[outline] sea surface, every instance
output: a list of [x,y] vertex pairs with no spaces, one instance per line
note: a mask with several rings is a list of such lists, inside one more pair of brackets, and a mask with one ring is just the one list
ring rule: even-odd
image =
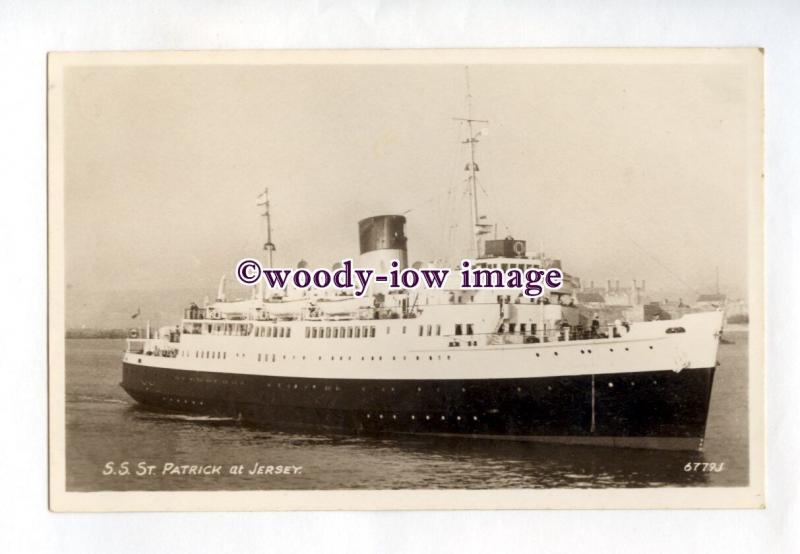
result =
[[426,437],[371,438],[342,435],[290,433],[247,426],[232,420],[161,413],[138,407],[119,386],[124,339],[70,339],[66,341],[66,482],[68,491],[149,490],[444,489],[654,487],[679,486],[740,486],[748,484],[747,403],[747,332],[725,332],[728,343],[720,345],[718,369],[714,383],[704,451],[695,453],[522,443],[476,439]]

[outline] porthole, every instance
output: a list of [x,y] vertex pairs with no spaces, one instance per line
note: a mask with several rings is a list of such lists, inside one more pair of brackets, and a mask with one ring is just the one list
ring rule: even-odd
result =
[[444,415],[442,417],[441,415],[441,420],[445,420],[446,419]]
[[428,415],[425,416],[426,420],[430,420],[430,416]]
[[627,347],[625,347],[625,351],[629,351],[629,348]]
[[537,356],[535,357],[540,357],[540,354],[538,353],[534,354]]
[[653,346],[652,345],[648,347],[650,348],[648,349],[653,350]]
[[614,387],[614,383],[613,382],[609,382],[608,385],[609,388],[613,388]]
[[554,352],[554,355],[557,356],[558,356],[558,352]]
[[609,348],[610,353],[611,352],[614,352],[614,349],[613,348]]

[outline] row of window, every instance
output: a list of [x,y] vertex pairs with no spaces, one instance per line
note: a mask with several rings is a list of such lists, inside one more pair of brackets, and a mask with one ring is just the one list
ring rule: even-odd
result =
[[[349,326],[333,327],[306,327],[305,333],[306,338],[373,338],[377,335],[375,326]],[[252,331],[253,324],[216,323],[206,325],[204,330],[206,334],[229,336],[249,336]],[[524,323],[503,323],[498,330],[498,334],[506,334],[535,335],[537,331],[537,325]],[[256,327],[254,336],[270,338],[291,338],[291,328],[282,326],[267,326],[265,327]],[[428,325],[418,325],[418,336],[441,336],[441,325]],[[474,335],[473,323],[465,324],[455,324],[454,335]],[[184,333],[191,334],[201,334],[201,328],[199,323],[192,324],[187,323],[184,329]],[[386,333],[390,335],[391,327],[386,326]],[[406,334],[406,326],[402,326],[402,333]],[[667,332],[682,332],[671,329]]]
[[[227,359],[227,352],[209,351],[194,351],[194,358],[203,359]],[[189,351],[179,351],[180,357],[191,357]],[[263,354],[263,362],[269,362],[270,354]],[[586,350],[582,349],[581,354],[592,353],[591,349]],[[257,358],[258,362],[262,361],[262,354],[258,353]],[[245,357],[244,353],[236,353],[236,357]],[[271,354],[272,362],[276,361],[276,354]],[[460,346],[460,344],[451,342],[448,346]],[[383,360],[383,356],[377,356],[378,362]],[[339,356],[338,361],[344,361],[344,356]],[[376,356],[370,356],[370,361],[375,361]],[[432,361],[435,358],[429,354],[428,359]],[[441,361],[442,355],[437,355],[436,359]],[[337,356],[331,356],[330,360],[335,361]],[[351,361],[353,356],[347,356],[347,361]],[[361,361],[366,361],[366,357],[361,355]],[[401,357],[403,361],[408,360],[405,355]],[[558,351],[553,351],[553,355],[558,356]],[[391,360],[397,360],[397,356],[392,356]],[[535,356],[540,358],[540,353],[536,352]],[[323,360],[323,356],[318,356],[319,361]],[[609,352],[614,352],[614,348],[609,348]],[[421,360],[418,354],[414,359]],[[653,350],[654,348],[651,344],[648,349]],[[283,355],[282,359],[287,359],[287,355]],[[292,359],[296,359],[296,355],[292,355]],[[306,360],[306,356],[302,356],[302,360]],[[623,349],[629,351],[628,346]],[[473,346],[471,342],[466,345]],[[446,360],[451,358],[448,354]],[[476,341],[473,345],[477,345]]]
[[[193,357],[198,359],[220,359],[224,360],[227,359],[227,352],[223,351],[201,351],[197,350],[193,352],[194,356]],[[185,350],[177,352],[180,357],[192,357],[192,354],[191,352]],[[235,353],[235,357],[245,357],[245,353]]]
[[[375,326],[343,326],[341,327],[305,327],[305,338],[373,338],[377,335]],[[387,326],[387,334],[389,329]]]
[[[224,336],[250,336],[253,331],[253,323],[248,323],[185,323],[183,332],[186,334],[206,334]],[[280,326],[260,326],[255,329],[254,336],[272,338],[287,338],[291,336],[291,328]]]
[[[507,323],[509,324],[501,323],[498,329],[498,334],[506,334],[504,333],[513,334],[519,332],[520,335],[527,335],[525,334],[535,335],[537,331],[537,324],[533,323],[529,325],[526,323]],[[546,324],[545,326],[545,333],[546,331]]]
[[[448,420],[447,419],[446,415],[442,415],[437,418],[433,416],[434,420],[438,419],[442,421]],[[454,417],[449,418],[458,421],[462,421],[462,416],[458,415]],[[409,419],[414,421],[417,420],[416,414],[411,414]],[[384,419],[384,414],[377,414],[376,418],[380,420]],[[424,416],[424,420],[429,421],[433,418],[429,415],[424,415]],[[372,413],[367,413],[366,416],[367,419],[372,419],[373,417]],[[392,414],[391,418],[396,421],[398,418],[397,414]],[[471,419],[474,421],[478,421],[478,416],[473,415]],[[420,415],[418,419],[423,420],[423,415]],[[469,418],[468,416],[464,416],[464,419],[468,420]],[[387,414],[386,419],[390,418]]]
[[291,328],[282,326],[278,327],[257,327],[255,332],[255,336],[259,337],[274,338],[289,338],[291,335]]
[[[194,353],[194,358],[203,359],[227,359],[227,352],[209,351],[199,351],[195,350]],[[180,351],[180,357],[191,357],[191,352],[183,350],[185,351]]]
[[[345,326],[305,327],[305,338],[374,338],[376,334],[376,327],[372,325],[364,326]],[[253,325],[249,323],[209,323],[202,326],[198,323],[186,323],[184,327],[184,334],[206,334],[228,336],[249,336],[253,331]],[[291,328],[283,326],[260,326],[255,328],[254,336],[269,338],[291,338]],[[441,336],[441,324],[418,325],[418,336]],[[455,324],[455,335],[465,334],[470,335],[474,334],[473,324]],[[521,333],[525,334],[526,324],[520,324]],[[408,327],[402,326],[402,334],[406,334]],[[387,336],[391,331],[391,327],[387,325],[386,330]],[[514,324],[510,324],[510,332],[514,333]],[[531,332],[535,332],[535,323]]]
[[[186,381],[213,384],[221,384],[244,385],[247,383],[243,380],[194,377],[175,376],[173,380],[180,381]],[[277,382],[274,387],[279,389],[296,390],[300,388],[297,383],[283,383]],[[338,385],[320,385],[319,388],[325,391],[342,391]],[[305,384],[301,389],[308,390],[317,390],[317,384]],[[615,388],[615,382],[610,380],[607,384],[607,388]],[[377,387],[366,387],[362,386],[361,391],[366,393],[368,388],[377,390]],[[519,393],[525,392],[524,387],[516,387],[516,391]],[[634,387],[636,384],[636,380],[630,380],[627,384]],[[658,385],[658,380],[651,380],[652,385]],[[381,392],[387,392],[387,387],[380,387]],[[389,392],[395,392],[395,387],[388,387]],[[266,383],[266,388],[272,388],[272,383]],[[462,387],[460,392],[464,393],[468,391],[466,388]],[[422,392],[422,387],[417,387],[417,392]],[[548,385],[547,390],[552,391],[553,387]],[[435,391],[440,393],[440,388],[436,386]],[[620,380],[620,384],[626,384],[626,381]],[[162,396],[163,401],[168,399]],[[415,419],[412,414],[411,419]],[[367,414],[368,419],[371,416]]]

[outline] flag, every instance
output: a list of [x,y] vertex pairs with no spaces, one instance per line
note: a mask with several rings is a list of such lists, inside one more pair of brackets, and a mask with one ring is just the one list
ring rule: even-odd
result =
[[140,307],[138,307],[137,310],[137,312],[130,317],[133,319],[134,319],[138,317],[141,313]]

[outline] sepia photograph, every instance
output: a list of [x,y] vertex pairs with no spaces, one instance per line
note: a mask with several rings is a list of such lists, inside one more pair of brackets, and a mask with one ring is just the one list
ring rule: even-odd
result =
[[50,53],[48,60],[48,229],[50,505],[54,511],[187,510],[760,507],[764,504],[763,51],[756,48],[586,49],[230,51]]

